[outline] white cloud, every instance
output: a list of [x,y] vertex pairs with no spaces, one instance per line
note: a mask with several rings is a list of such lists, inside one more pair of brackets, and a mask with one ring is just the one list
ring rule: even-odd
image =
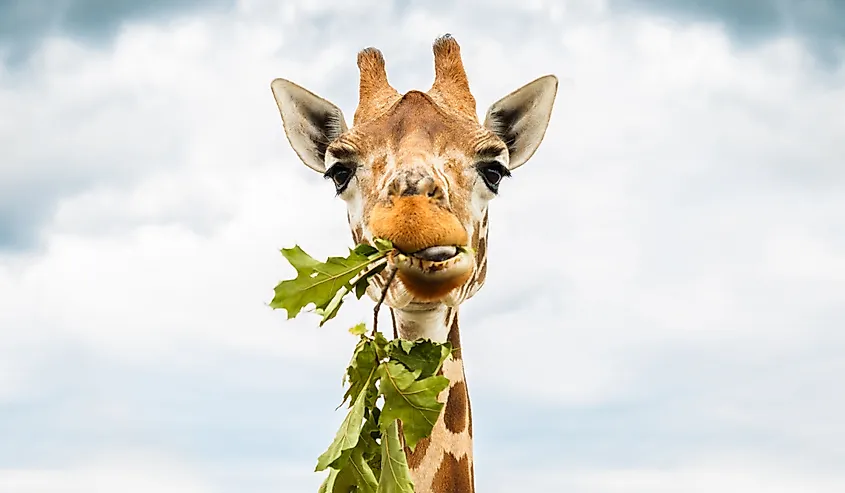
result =
[[832,493],[841,491],[845,484],[842,479],[812,471],[796,471],[794,467],[787,464],[761,462],[744,457],[731,457],[729,461],[724,457],[709,459],[676,468],[646,469],[614,469],[586,470],[561,467],[559,471],[538,470],[517,478],[500,477],[498,482],[490,484],[490,491],[500,492],[519,491],[569,491],[575,493],[673,493],[677,492],[694,493],[714,492],[735,493],[791,493],[797,491],[812,493]]
[[[254,372],[227,374],[227,366],[249,358],[276,358],[316,379],[341,373],[352,341],[343,328],[369,316],[370,303],[351,303],[335,323],[318,330],[311,318],[289,322],[265,306],[275,282],[291,273],[276,249],[296,243],[322,258],[350,244],[343,206],[317,174],[305,169],[288,147],[268,85],[274,77],[285,76],[338,103],[350,120],[356,95],[354,52],[370,44],[384,49],[391,81],[401,89],[429,86],[433,70],[429,42],[448,30],[460,40],[481,113],[497,98],[540,75],[555,72],[562,80],[552,124],[539,153],[510,180],[492,206],[489,283],[464,309],[464,345],[474,402],[522,398],[526,415],[535,408],[566,410],[657,400],[658,411],[694,416],[710,426],[802,441],[814,458],[826,455],[830,442],[842,439],[845,405],[826,380],[845,369],[834,348],[841,348],[845,283],[845,237],[834,228],[844,217],[843,183],[845,71],[823,72],[795,40],[784,38],[741,50],[715,24],[673,24],[645,16],[612,14],[601,1],[557,5],[542,2],[494,3],[487,14],[470,5],[391,11],[335,3],[248,1],[232,16],[207,16],[177,23],[127,25],[110,48],[85,48],[68,39],[52,39],[25,73],[0,79],[0,112],[22,116],[0,128],[3,159],[14,164],[0,169],[0,191],[24,197],[43,192],[31,183],[54,183],[56,206],[43,232],[43,250],[0,258],[0,402],[22,401],[50,390],[41,371],[59,346],[77,346],[119,364],[259,386]],[[560,476],[547,471],[514,472],[515,485],[531,476],[542,485],[568,485],[579,491],[724,491],[740,484],[752,491],[769,466],[741,470],[717,460],[676,470],[606,468]],[[75,472],[5,472],[0,481],[41,491],[37,478],[65,478],[68,485],[86,484],[88,471],[121,467],[106,464]],[[305,381],[272,374],[273,385],[286,384],[291,402],[316,402]],[[521,419],[481,408],[477,412],[506,430]],[[185,491],[210,491],[212,481],[196,484],[178,474],[174,481]],[[678,402],[660,402],[655,389],[687,392]],[[804,476],[785,476],[757,488],[799,484]],[[820,429],[800,438],[806,417],[818,418]],[[696,446],[678,439],[670,444],[679,456]],[[717,449],[730,452],[737,442],[722,434]],[[492,443],[490,430],[476,428],[480,443]],[[514,341],[540,341],[516,351]],[[801,394],[804,404],[784,401]]]
[[137,493],[153,491],[164,493],[209,493],[217,490],[198,476],[197,472],[168,458],[153,456],[148,454],[122,453],[95,459],[68,468],[44,469],[0,469],[0,493],[111,493],[118,491],[128,493]]
[[[534,161],[521,168],[492,209],[489,286],[466,308],[478,329],[468,326],[467,357],[482,360],[481,367],[469,368],[475,383],[497,388],[503,383],[534,397],[538,392],[566,402],[599,402],[625,390],[633,370],[660,352],[668,353],[696,344],[716,358],[719,344],[738,344],[755,353],[780,352],[812,336],[832,338],[829,325],[805,321],[814,313],[842,305],[845,280],[839,268],[845,257],[831,227],[845,208],[840,196],[815,181],[818,176],[841,184],[845,175],[833,163],[845,150],[837,135],[845,128],[825,117],[833,106],[845,112],[845,89],[840,85],[820,93],[817,81],[824,75],[808,69],[807,56],[788,40],[778,40],[755,51],[736,52],[722,32],[711,26],[683,26],[637,17],[561,30],[559,57],[548,57],[548,70],[573,78],[572,86],[562,85],[549,134]],[[494,343],[513,337],[552,342],[533,347],[520,358],[509,344]],[[798,287],[789,271],[816,268]],[[514,372],[500,367],[499,361],[519,360]],[[492,306],[508,306],[514,307],[484,315]],[[812,181],[791,179],[794,174],[810,176]]]

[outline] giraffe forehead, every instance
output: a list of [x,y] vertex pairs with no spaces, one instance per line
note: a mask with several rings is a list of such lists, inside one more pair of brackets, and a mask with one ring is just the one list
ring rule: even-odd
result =
[[375,177],[405,167],[417,167],[440,166],[442,171],[450,173],[459,172],[482,142],[496,138],[475,121],[457,113],[447,106],[438,104],[427,94],[417,91],[410,91],[383,114],[357,126],[332,147],[350,147],[367,156]]

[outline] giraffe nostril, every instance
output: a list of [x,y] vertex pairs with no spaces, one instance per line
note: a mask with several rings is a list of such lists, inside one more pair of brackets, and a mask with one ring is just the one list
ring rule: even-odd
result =
[[438,197],[440,194],[440,188],[433,178],[428,177],[421,182],[422,189],[424,190],[427,197],[432,198]]
[[444,198],[443,190],[432,177],[406,174],[399,177],[388,185],[387,195],[391,197],[398,196],[424,196],[430,199],[439,200]]

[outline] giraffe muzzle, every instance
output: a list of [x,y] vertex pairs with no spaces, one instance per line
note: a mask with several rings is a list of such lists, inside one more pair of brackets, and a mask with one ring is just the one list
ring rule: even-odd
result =
[[468,237],[465,227],[451,211],[432,202],[428,196],[394,196],[388,201],[377,203],[369,214],[368,226],[374,237],[378,237],[391,241],[397,249],[406,254],[422,251],[432,247],[468,245]]

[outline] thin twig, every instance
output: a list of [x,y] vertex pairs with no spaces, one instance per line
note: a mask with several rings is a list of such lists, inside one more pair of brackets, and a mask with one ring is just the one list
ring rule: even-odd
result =
[[378,315],[381,304],[383,303],[385,299],[390,285],[394,279],[398,271],[398,270],[394,265],[388,264],[388,268],[391,272],[388,278],[386,283],[382,289],[382,292],[380,298],[376,304],[374,308],[374,317],[373,328],[371,336],[375,337],[375,335],[378,330]]

